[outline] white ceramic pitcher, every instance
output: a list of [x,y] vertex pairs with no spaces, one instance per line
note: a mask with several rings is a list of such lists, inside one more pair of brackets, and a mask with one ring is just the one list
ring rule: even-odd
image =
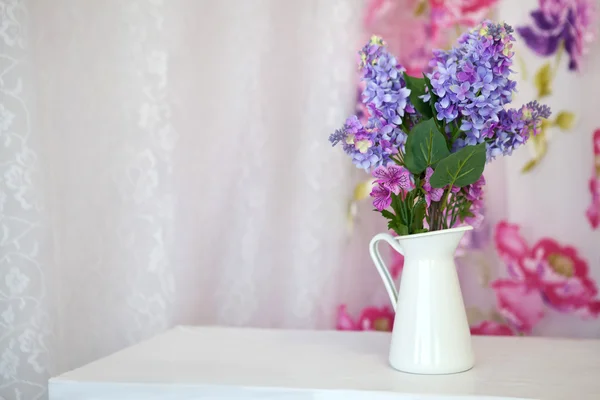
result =
[[[370,242],[370,253],[386,288],[396,313],[394,323],[390,348],[389,360],[392,367],[403,372],[422,374],[446,374],[462,372],[471,369],[474,363],[470,332],[454,259],[456,249],[465,232],[473,228],[469,226],[398,237],[385,233],[376,234]],[[384,241],[390,244],[394,250],[404,255],[404,263],[399,293],[388,269],[381,258],[378,248],[379,241]]]

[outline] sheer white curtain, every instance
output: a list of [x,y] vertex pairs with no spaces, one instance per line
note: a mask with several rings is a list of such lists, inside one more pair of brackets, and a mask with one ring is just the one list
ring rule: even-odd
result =
[[359,43],[361,0],[283,2],[278,0],[197,1],[128,0],[92,1],[68,0],[0,0],[0,399],[43,399],[48,376],[79,366],[179,323],[318,328],[331,327],[339,300],[345,208],[353,168],[339,152],[331,150],[326,137],[354,106],[354,54]]

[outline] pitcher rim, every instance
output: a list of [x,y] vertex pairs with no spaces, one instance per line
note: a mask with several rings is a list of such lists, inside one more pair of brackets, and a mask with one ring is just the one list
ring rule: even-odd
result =
[[426,237],[432,236],[445,233],[462,232],[470,231],[474,229],[473,226],[467,225],[454,228],[438,230],[429,232],[400,236],[396,236],[395,239],[400,240],[406,240],[415,238]]

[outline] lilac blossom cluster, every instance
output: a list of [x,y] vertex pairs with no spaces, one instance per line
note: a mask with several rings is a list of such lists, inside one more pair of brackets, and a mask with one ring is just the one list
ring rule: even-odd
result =
[[498,115],[499,121],[492,124],[492,129],[494,134],[487,142],[487,150],[488,158],[492,159],[500,155],[509,156],[516,149],[526,142],[531,135],[535,135],[540,132],[542,118],[548,118],[551,112],[549,107],[545,105],[540,105],[537,101],[533,101],[523,106],[518,110],[513,109],[503,110]]
[[329,139],[332,144],[342,143],[344,151],[351,156],[354,163],[357,167],[368,170],[387,164],[391,161],[391,156],[403,151],[407,135],[401,128],[404,118],[409,113],[415,113],[408,99],[410,92],[403,78],[404,69],[399,65],[395,57],[388,52],[382,39],[374,36],[371,40],[359,53],[361,58],[360,69],[365,87],[362,93],[362,101],[371,115],[364,127],[356,116],[349,117],[342,128],[335,131]]
[[505,24],[494,24],[485,22],[480,26],[461,36],[458,41],[459,45],[448,51],[436,51],[429,65],[435,68],[429,76],[434,94],[438,97],[435,105],[438,120],[443,121],[449,126],[460,129],[466,134],[454,142],[457,148],[481,143],[494,135],[494,124],[499,122],[499,115],[506,104],[510,103],[517,83],[510,79],[512,60],[512,28]]
[[388,227],[401,235],[449,228],[458,223],[478,224],[482,221],[484,179],[482,174],[486,163],[500,155],[508,155],[540,131],[542,120],[550,116],[550,108],[533,101],[517,109],[507,107],[511,102],[517,84],[510,79],[513,53],[513,29],[508,25],[484,21],[480,26],[461,36],[457,46],[448,51],[436,50],[430,63],[433,72],[421,78],[407,76],[404,69],[388,51],[382,39],[375,36],[360,52],[360,69],[363,85],[361,110],[368,113],[367,121],[352,116],[346,120],[342,128],[330,135],[329,140],[335,146],[338,142],[358,167],[372,172],[374,179],[372,194],[374,207],[388,220]]
[[512,95],[516,88],[516,82],[510,79],[513,52],[511,44],[514,40],[512,28],[506,24],[496,24],[486,21],[479,27],[461,36],[458,46],[448,51],[436,51],[430,65],[435,69],[429,76],[434,93],[437,97],[435,108],[437,112],[437,119],[444,122],[448,133],[455,129],[460,129],[465,135],[458,135],[453,144],[455,151],[467,145],[487,143],[488,161],[498,155],[508,155],[527,140],[529,129],[536,120],[533,115],[542,118],[549,117],[549,109],[532,102],[520,110],[503,108],[512,101]]

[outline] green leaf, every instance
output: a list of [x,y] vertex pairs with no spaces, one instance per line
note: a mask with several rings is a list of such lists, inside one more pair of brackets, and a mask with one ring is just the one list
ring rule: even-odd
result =
[[388,230],[391,230],[396,231],[396,222],[392,220],[391,220],[389,221],[388,222]]
[[426,204],[425,200],[421,199],[415,205],[413,209],[413,213],[412,232],[416,232],[423,229],[423,222],[425,217],[426,209]]
[[408,227],[405,225],[401,224],[397,224],[397,229],[395,230],[396,232],[400,236],[408,235],[409,234]]
[[[406,227],[408,235],[408,228],[412,221],[409,213],[409,209],[408,204],[413,204],[409,202],[410,193],[406,195],[406,199],[403,199],[401,195],[397,195],[391,192],[392,201],[391,206],[395,214],[394,225],[393,229],[399,234]],[[405,226],[402,228],[399,226]]]
[[485,142],[474,146],[467,146],[457,152],[450,155],[439,162],[433,174],[430,179],[431,186],[435,188],[442,188],[449,185],[461,187],[474,183],[479,179],[483,172],[486,160],[486,147]]
[[572,112],[566,111],[562,111],[558,113],[554,122],[560,129],[564,131],[566,130],[570,130],[573,128],[575,120],[575,116]]
[[411,92],[409,97],[412,104],[419,113],[426,119],[430,119],[433,115],[431,107],[428,103],[423,101],[419,96],[425,95],[426,83],[425,78],[420,78],[412,77],[404,73],[404,77],[406,84],[407,88],[411,90]]
[[394,214],[389,211],[384,209],[384,210],[381,211],[381,213],[386,219],[393,220],[396,218]]
[[357,184],[354,189],[353,196],[353,200],[357,202],[365,199],[368,198],[372,189],[373,183],[373,178],[372,180],[371,178]]
[[460,206],[458,211],[458,215],[461,222],[462,222],[468,217],[474,217],[474,215],[471,211],[470,209],[472,204],[472,202],[468,201],[464,201]]
[[533,158],[524,165],[521,170],[521,173],[526,173],[530,171],[535,167],[537,166],[540,160],[537,158]]
[[549,62],[547,62],[537,71],[534,77],[534,83],[537,89],[538,95],[538,100],[551,94],[552,72],[551,66]]
[[435,164],[449,155],[450,153],[448,149],[446,139],[442,133],[438,130],[433,119],[428,119],[417,124],[409,133],[405,147],[406,151],[404,158],[404,162],[409,171],[415,174],[419,174],[424,171],[427,167]]
[[401,211],[402,203],[401,205],[402,200],[401,198],[393,193],[391,195],[392,199],[391,206],[394,211],[395,214],[399,220],[401,220],[402,210]]
[[401,236],[404,235],[408,235],[409,233],[408,228],[404,225],[398,222],[399,221],[390,220],[388,223],[388,230],[392,230]]
[[423,15],[427,12],[428,6],[428,5],[427,1],[420,1],[415,8],[414,13],[413,12],[414,17],[419,17]]

